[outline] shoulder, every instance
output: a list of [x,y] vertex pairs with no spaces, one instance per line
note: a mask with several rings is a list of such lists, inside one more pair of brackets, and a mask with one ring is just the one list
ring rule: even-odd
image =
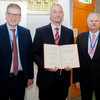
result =
[[88,32],[82,32],[84,33],[80,33],[78,36],[78,38],[82,38],[88,35]]
[[30,38],[31,38],[31,34],[29,29],[22,26],[19,26],[18,24],[18,32],[19,36],[21,36],[26,39],[27,37],[27,39]]
[[7,30],[7,28],[6,24],[2,24],[1,26],[0,24],[0,30],[2,30],[6,28]]
[[77,44],[82,43],[84,43],[84,41],[87,41],[88,37],[88,33],[90,32],[83,32],[85,33],[80,33],[77,37],[77,41],[76,39]]
[[47,25],[46,25],[36,28],[36,30],[43,31],[48,30],[46,29],[51,28],[51,25],[49,24]]
[[36,29],[35,35],[40,36],[46,37],[44,36],[48,35],[46,34],[52,32],[51,25],[49,24],[44,26],[43,26]]
[[73,30],[62,25],[61,26],[61,30],[65,31],[69,33],[70,32],[71,33],[72,32],[73,34]]
[[31,31],[29,29],[22,26],[19,26],[18,24],[18,30],[27,31]]

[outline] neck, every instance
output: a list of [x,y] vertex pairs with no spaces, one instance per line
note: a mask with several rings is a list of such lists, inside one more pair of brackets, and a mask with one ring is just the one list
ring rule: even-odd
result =
[[94,34],[99,30],[89,30]]
[[11,29],[15,29],[16,26],[14,25],[15,26],[11,25],[8,24],[8,25]]
[[62,24],[60,23],[53,23],[53,22],[51,23],[57,27],[58,27]]

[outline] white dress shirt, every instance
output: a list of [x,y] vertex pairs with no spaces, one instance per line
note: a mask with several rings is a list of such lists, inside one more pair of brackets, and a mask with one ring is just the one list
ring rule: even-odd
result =
[[[18,71],[22,71],[23,70],[22,67],[19,53],[19,47],[18,40],[18,36],[16,40],[17,45],[18,57]],[[8,33],[9,35],[11,46],[12,49],[12,43],[13,37],[13,33],[10,26],[7,24],[7,26],[9,33]],[[10,73],[13,73],[13,51],[12,53],[12,61],[11,66]],[[16,36],[18,29],[17,31],[17,26],[14,28],[16,29],[15,32],[15,36]]]
[[59,28],[59,32],[58,32],[60,37],[61,33],[61,25],[58,27],[57,27],[51,23],[52,30],[54,38],[55,38],[56,30],[55,28]]
[[[91,54],[89,53],[90,47],[90,38],[88,36],[88,41],[89,39],[88,44],[88,52],[91,58],[92,59],[94,55],[95,54]],[[91,38],[93,34],[97,35],[96,36],[95,39],[96,39],[99,33],[99,31],[95,32],[97,33],[93,33],[89,31],[90,36]],[[97,39],[95,47],[96,45],[97,47],[97,44],[98,40]]]

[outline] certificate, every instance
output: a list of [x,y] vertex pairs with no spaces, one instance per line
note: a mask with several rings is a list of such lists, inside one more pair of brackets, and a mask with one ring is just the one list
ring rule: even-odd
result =
[[79,60],[78,52],[77,45],[78,44],[64,45],[58,45],[48,44],[44,44],[44,68],[54,68],[55,66],[60,68],[58,69],[62,69],[67,66],[70,66],[70,68],[75,68],[80,67]]

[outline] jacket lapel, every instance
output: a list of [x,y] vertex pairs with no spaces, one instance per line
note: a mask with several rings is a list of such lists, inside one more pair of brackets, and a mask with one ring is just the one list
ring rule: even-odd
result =
[[[61,31],[60,35],[59,44],[63,44],[61,43],[62,41],[62,39],[64,35],[62,34],[65,34],[63,28],[61,24]],[[67,38],[67,37],[66,36],[66,38]]]
[[4,43],[6,43],[7,47],[8,50],[11,51],[12,51],[11,46],[9,34],[6,24],[5,23],[2,27],[2,32],[0,33],[2,36]]
[[99,36],[98,41],[95,52],[93,58],[93,59],[97,58],[100,54],[100,33],[99,31]]
[[55,44],[55,42],[52,30],[51,25],[50,23],[47,27],[47,30],[48,36],[52,44]]
[[86,32],[85,36],[84,37],[84,41],[83,39],[84,43],[84,51],[86,55],[89,59],[91,59],[89,54],[88,51],[88,45],[89,39],[88,35],[89,37],[89,32]]
[[21,59],[21,55],[24,50],[24,46],[23,48],[24,44],[23,42],[25,42],[24,39],[23,33],[24,34],[22,30],[21,30],[19,26],[18,27],[18,39],[19,51],[20,57]]

